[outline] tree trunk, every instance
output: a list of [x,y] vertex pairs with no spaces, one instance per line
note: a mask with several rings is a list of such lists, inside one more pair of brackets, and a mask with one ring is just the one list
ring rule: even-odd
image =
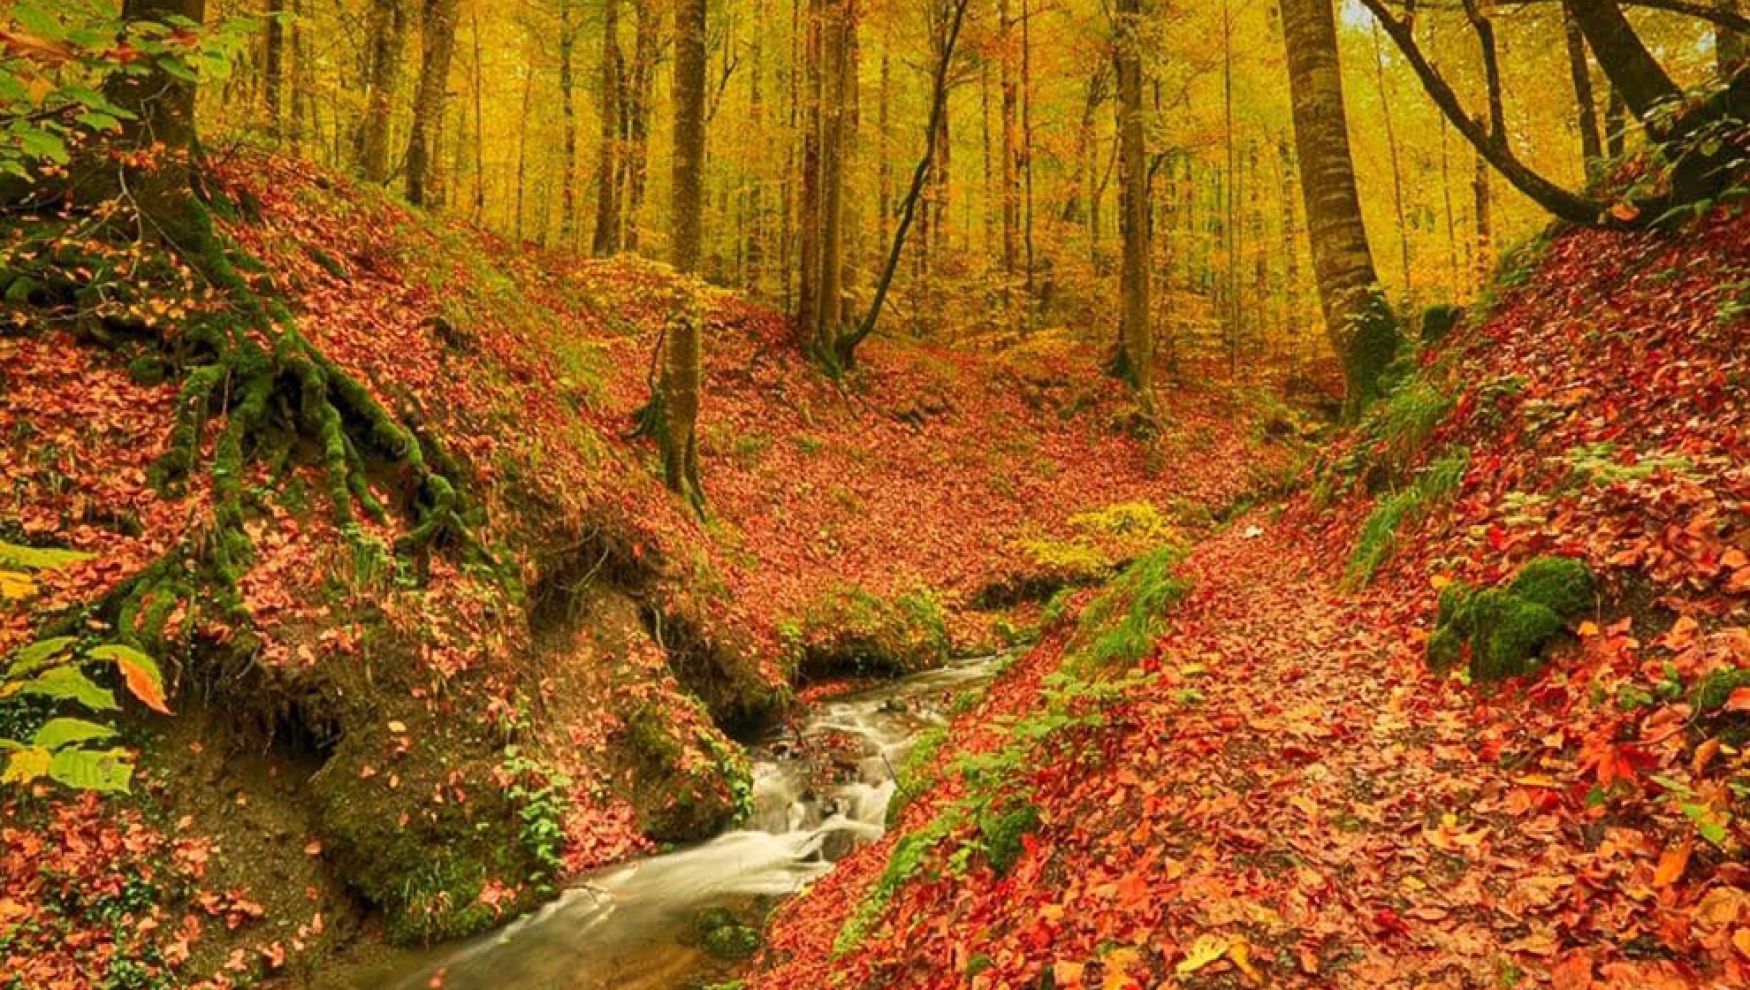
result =
[[1401,271],[1403,282],[1403,304],[1407,312],[1415,312],[1412,278],[1412,261],[1400,154],[1393,115],[1391,111],[1392,100],[1387,86],[1382,42],[1377,20],[1372,33],[1376,73],[1376,84],[1381,107],[1392,177],[1393,201],[1400,251]]
[[1361,214],[1349,144],[1332,0],[1279,0],[1288,65],[1294,129],[1315,272],[1328,334],[1343,369],[1346,386],[1345,416],[1353,421],[1365,405],[1380,394],[1379,377],[1395,355],[1400,339],[1397,325],[1377,280]]
[[1597,180],[1604,157],[1604,150],[1584,38],[1571,13],[1564,8],[1563,15],[1564,35],[1576,104],[1577,122],[1581,143],[1584,169],[1589,180]]
[[422,60],[414,107],[406,167],[406,196],[411,205],[420,206],[441,202],[442,175],[438,163],[448,86],[459,16],[459,0],[425,0],[422,13]]
[[613,255],[620,250],[620,225],[618,199],[619,142],[621,127],[619,112],[624,99],[624,67],[618,39],[619,0],[604,0],[602,47],[598,102],[600,118],[600,145],[598,152],[596,175],[596,211],[591,253],[599,257]]
[[1681,99],[1680,91],[1647,49],[1614,0],[1564,0],[1565,7],[1584,36],[1600,66],[1631,112],[1644,124],[1654,119],[1655,111],[1662,105]]
[[1019,147],[1018,114],[1019,80],[1015,60],[1015,23],[1011,13],[1010,0],[998,0],[999,37],[1000,153],[997,172],[1000,185],[1003,286],[1002,292],[1005,312],[1005,327],[1012,332],[1018,327],[1018,307],[1014,295],[1015,276],[1018,270],[1020,239]]
[[1490,177],[1489,169],[1485,160],[1480,155],[1476,157],[1476,164],[1473,182],[1473,195],[1475,230],[1475,247],[1473,259],[1474,286],[1478,289],[1487,284],[1494,262]]
[[[72,179],[77,196],[93,203],[128,193],[141,214],[154,220],[173,240],[181,235],[185,211],[192,193],[191,180],[198,143],[195,121],[197,87],[195,83],[156,69],[137,75],[115,74],[108,80],[104,97],[128,114],[115,141],[104,144],[82,158]],[[206,0],[124,0],[122,14],[123,20],[164,23],[173,18],[185,18],[197,24],[205,23]],[[162,151],[148,156],[127,154],[162,145]]]
[[805,17],[804,64],[801,100],[802,118],[801,190],[799,209],[799,289],[796,319],[799,341],[805,352],[813,346],[821,311],[821,217],[824,200],[822,181],[823,95],[824,77],[826,0],[808,0]]
[[384,183],[391,175],[389,155],[392,114],[400,83],[407,19],[400,0],[371,0],[367,26],[368,42],[368,67],[365,111],[358,138],[358,165],[363,176],[368,182]]
[[1605,138],[1607,154],[1613,159],[1619,159],[1625,151],[1627,121],[1626,116],[1626,108],[1618,92],[1611,86],[1605,108]]
[[1141,36],[1141,0],[1118,0],[1114,36],[1117,74],[1122,253],[1119,340],[1111,371],[1129,386],[1145,418],[1154,419],[1153,380],[1154,345],[1149,306],[1149,218],[1150,206],[1143,96]]
[[824,11],[827,20],[821,25],[823,65],[821,160],[821,201],[817,311],[811,334],[811,352],[830,361],[840,328],[843,281],[844,201],[844,159],[846,148],[846,125],[849,54],[848,35],[853,12],[849,0],[831,0]]
[[702,382],[701,327],[703,320],[703,285],[694,277],[700,262],[705,138],[705,91],[707,12],[706,0],[678,0],[676,7],[676,43],[673,92],[674,114],[670,245],[673,265],[679,273],[675,311],[669,323],[661,381],[662,445],[666,481],[670,489],[688,501],[699,513],[704,511],[704,498],[699,479],[696,431]]
[[266,18],[263,69],[263,105],[266,129],[270,138],[277,140],[281,137],[284,126],[283,100],[286,27],[284,19],[284,0],[265,0],[264,11]]
[[627,251],[637,251],[641,242],[640,217],[647,187],[649,134],[656,68],[659,53],[660,11],[653,0],[634,0],[635,23],[634,54],[630,70],[624,74],[623,103],[621,118],[623,153],[619,160],[622,188],[618,203],[621,215],[621,245]]
[[561,97],[562,141],[561,212],[560,237],[564,250],[577,250],[579,233],[579,216],[577,182],[577,132],[575,98],[574,53],[578,27],[573,18],[574,9],[572,0],[560,0],[559,83]]

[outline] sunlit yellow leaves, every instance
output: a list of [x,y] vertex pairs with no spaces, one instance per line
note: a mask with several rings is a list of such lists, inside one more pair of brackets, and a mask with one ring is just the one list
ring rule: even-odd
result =
[[1187,951],[1186,955],[1175,967],[1175,972],[1182,976],[1191,974],[1220,959],[1227,953],[1230,945],[1229,939],[1225,936],[1217,934],[1204,934],[1197,939]]
[[16,602],[30,598],[36,591],[36,584],[29,574],[15,571],[0,571],[0,601]]

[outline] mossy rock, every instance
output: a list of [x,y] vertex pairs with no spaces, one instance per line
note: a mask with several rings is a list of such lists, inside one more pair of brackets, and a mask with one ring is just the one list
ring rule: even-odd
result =
[[1495,682],[1527,674],[1535,669],[1543,647],[1563,631],[1564,625],[1561,617],[1544,605],[1519,597],[1504,589],[1492,588],[1476,594],[1470,609],[1472,627],[1470,670],[1473,680],[1479,682]]
[[1463,317],[1464,311],[1461,307],[1447,302],[1427,307],[1422,314],[1420,330],[1420,337],[1423,345],[1432,345],[1441,342],[1455,329]]
[[1463,658],[1465,639],[1455,628],[1449,625],[1442,625],[1432,634],[1426,646],[1426,661],[1430,670],[1436,673],[1442,673],[1455,667]]
[[1508,590],[1516,596],[1543,606],[1565,621],[1571,621],[1595,609],[1597,587],[1592,572],[1582,560],[1567,557],[1543,556],[1528,562],[1508,586]]
[[752,773],[745,759],[739,758],[732,743],[722,738],[682,740],[660,707],[653,704],[640,707],[627,717],[625,740],[632,756],[636,782],[630,796],[642,831],[659,842],[687,842],[711,837],[735,822],[744,810],[736,795],[751,795]]
[[1750,686],[1750,669],[1729,669],[1715,672],[1704,677],[1695,689],[1693,703],[1696,710],[1702,713],[1714,713],[1722,709],[1736,690]]
[[708,953],[718,958],[732,960],[742,960],[752,957],[761,947],[761,937],[758,930],[750,926],[732,922],[713,929],[704,936],[703,945]]
[[993,871],[1000,876],[1006,874],[1019,859],[1025,848],[1023,838],[1037,831],[1041,823],[1039,810],[1032,802],[1023,801],[1008,806],[999,812],[992,810],[980,816],[977,825],[987,858]]
[[931,591],[921,588],[884,598],[855,585],[833,588],[806,608],[797,628],[797,668],[802,673],[832,676],[840,673],[901,675],[938,667],[949,658],[950,644],[943,605]]
[[1436,622],[1436,627],[1450,630],[1462,638],[1469,636],[1472,630],[1471,610],[1476,594],[1475,589],[1465,581],[1455,581],[1440,592]]
[[[491,747],[432,720],[404,713],[414,743],[404,756],[385,760],[394,743],[382,730],[352,731],[312,783],[325,850],[342,881],[384,912],[389,938],[397,944],[422,945],[465,937],[488,929],[506,917],[478,899],[489,882],[495,881],[520,892],[513,902],[498,907],[513,914],[533,906],[549,878],[537,855],[524,844],[517,804],[493,779],[500,758]],[[459,787],[468,800],[433,804],[430,795]]]

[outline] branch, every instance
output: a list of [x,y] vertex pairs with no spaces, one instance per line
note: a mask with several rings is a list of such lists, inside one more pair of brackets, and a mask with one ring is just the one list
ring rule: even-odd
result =
[[1420,50],[1408,25],[1391,16],[1385,6],[1386,0],[1361,0],[1392,39],[1421,81],[1429,96],[1473,147],[1514,186],[1545,209],[1564,220],[1591,226],[1606,222],[1609,215],[1603,205],[1562,188],[1533,171],[1517,159],[1503,133],[1497,136],[1487,132],[1481,122],[1467,113],[1455,92]]

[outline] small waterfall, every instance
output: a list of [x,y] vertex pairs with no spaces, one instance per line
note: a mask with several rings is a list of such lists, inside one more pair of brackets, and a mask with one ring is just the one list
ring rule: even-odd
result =
[[788,896],[831,870],[835,861],[883,834],[887,809],[898,787],[894,776],[920,731],[947,720],[940,704],[950,691],[993,677],[999,658],[984,658],[914,675],[847,698],[823,704],[794,729],[754,747],[753,815],[742,827],[695,846],[613,867],[581,879],[554,903],[496,933],[445,953],[396,986],[402,990],[423,990],[442,969],[444,990],[661,990],[682,985],[706,965],[699,951],[680,940],[702,910]]

